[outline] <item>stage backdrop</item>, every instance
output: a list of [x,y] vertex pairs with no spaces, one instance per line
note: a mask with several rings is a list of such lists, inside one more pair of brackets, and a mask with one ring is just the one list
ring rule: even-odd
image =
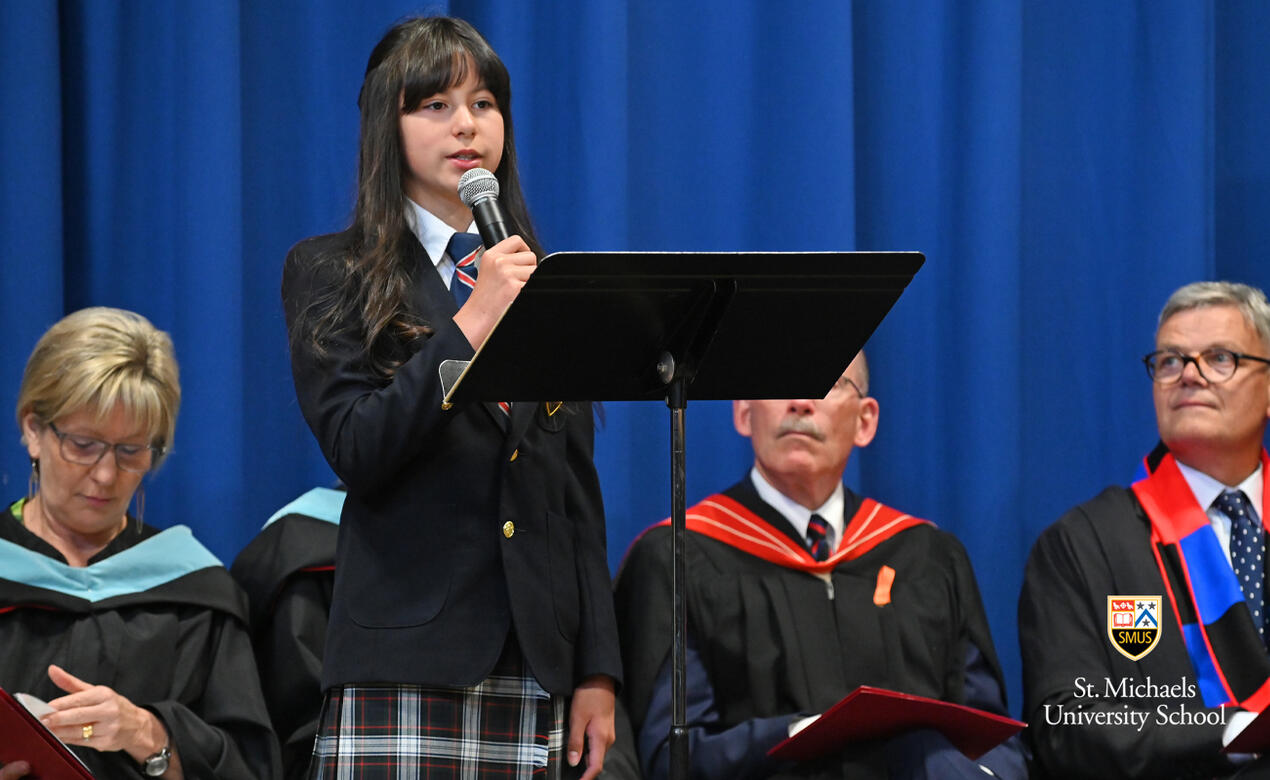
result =
[[[22,365],[39,334],[63,313],[92,304],[139,310],[175,337],[185,395],[173,456],[148,484],[147,521],[187,524],[228,563],[276,507],[310,487],[332,481],[294,401],[278,292],[282,257],[297,239],[346,225],[353,191],[358,89],[368,51],[391,22],[411,12],[438,11],[464,16],[483,30],[513,73],[516,127],[528,197],[548,247],[562,250],[921,250],[929,261],[870,343],[874,390],[883,410],[877,442],[852,458],[849,484],[959,534],[975,561],[1016,712],[1021,698],[1014,611],[1025,557],[1040,529],[1108,483],[1125,483],[1155,439],[1148,381],[1138,358],[1151,348],[1156,313],[1170,290],[1194,279],[1228,278],[1270,287],[1268,254],[1270,6],[1251,2],[861,2],[457,2],[426,7],[390,0],[277,2],[29,2],[0,3],[0,359],[11,368],[0,386],[0,409],[12,410]],[[637,531],[669,513],[668,424],[663,404],[609,404],[597,444],[613,567]],[[742,478],[751,460],[747,444],[732,431],[728,404],[702,403],[689,407],[689,500]],[[29,469],[12,422],[0,451],[0,484],[9,500],[24,494]],[[834,328],[841,312],[824,311],[823,328]]]

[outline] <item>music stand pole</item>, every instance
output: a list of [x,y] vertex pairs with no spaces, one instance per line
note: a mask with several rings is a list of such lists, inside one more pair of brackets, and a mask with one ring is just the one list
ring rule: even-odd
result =
[[[686,713],[686,449],[684,424],[688,394],[698,400],[814,397],[831,387],[925,261],[917,252],[671,253],[602,252],[554,254],[544,259],[472,359],[439,368],[444,388],[443,409],[456,402],[542,399],[620,401],[665,399],[671,413],[672,501],[672,725],[669,737],[671,778],[687,780],[689,765]],[[766,356],[763,372],[751,368],[755,354]]]
[[686,441],[685,428],[686,406],[686,379],[683,375],[674,376],[674,362],[669,353],[665,353],[658,365],[658,371],[664,380],[669,372],[667,404],[670,409],[671,434],[672,564],[673,619],[672,670],[672,725],[669,737],[669,773],[672,780],[687,780],[689,771],[689,749],[686,720],[686,601],[684,590],[686,579],[685,537],[686,529]]

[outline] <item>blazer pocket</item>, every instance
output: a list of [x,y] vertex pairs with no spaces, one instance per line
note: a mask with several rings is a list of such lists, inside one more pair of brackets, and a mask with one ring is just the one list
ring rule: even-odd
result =
[[572,643],[578,631],[580,620],[580,601],[577,577],[577,568],[572,524],[564,516],[548,511],[547,520],[549,543],[549,566],[552,599],[558,631]]
[[353,544],[347,559],[350,572],[346,586],[349,613],[354,622],[366,628],[394,628],[422,625],[436,618],[446,601],[451,582],[455,545],[448,522],[430,523],[427,531],[416,536],[374,539],[370,544]]

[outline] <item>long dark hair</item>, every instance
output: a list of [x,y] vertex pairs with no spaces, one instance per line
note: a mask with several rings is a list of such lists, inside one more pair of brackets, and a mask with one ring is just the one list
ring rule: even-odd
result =
[[355,315],[372,370],[388,379],[412,351],[410,345],[432,332],[430,326],[408,307],[414,269],[404,262],[406,243],[414,240],[406,223],[403,183],[404,158],[400,134],[400,117],[418,109],[427,98],[462,82],[473,65],[483,85],[493,94],[504,122],[504,141],[500,165],[494,173],[500,184],[500,203],[519,234],[539,257],[543,253],[532,226],[519,180],[512,122],[510,80],[505,66],[483,37],[466,21],[449,17],[410,18],[393,26],[376,45],[369,58],[358,100],[361,116],[357,198],[352,225],[353,243],[349,251],[316,260],[332,264],[339,283],[299,315],[301,325],[294,331],[320,356],[325,338]]

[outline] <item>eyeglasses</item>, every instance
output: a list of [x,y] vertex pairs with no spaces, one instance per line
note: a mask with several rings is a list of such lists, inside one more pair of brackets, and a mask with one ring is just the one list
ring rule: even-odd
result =
[[854,389],[859,398],[863,398],[868,395],[853,381],[849,377],[844,376],[839,378],[835,384],[831,389],[830,393],[841,391],[845,392],[847,387]]
[[163,455],[164,449],[148,445],[121,443],[111,443],[94,438],[60,431],[51,421],[48,426],[59,441],[61,456],[67,461],[74,464],[92,466],[97,464],[109,450],[113,449],[117,466],[122,470],[134,473],[147,473],[155,459]]
[[1231,378],[1237,370],[1241,359],[1270,365],[1270,359],[1236,352],[1222,348],[1211,348],[1193,355],[1188,355],[1176,350],[1159,350],[1144,356],[1143,360],[1148,374],[1152,380],[1161,385],[1173,384],[1180,379],[1188,363],[1194,363],[1201,377],[1211,383],[1221,383]]

